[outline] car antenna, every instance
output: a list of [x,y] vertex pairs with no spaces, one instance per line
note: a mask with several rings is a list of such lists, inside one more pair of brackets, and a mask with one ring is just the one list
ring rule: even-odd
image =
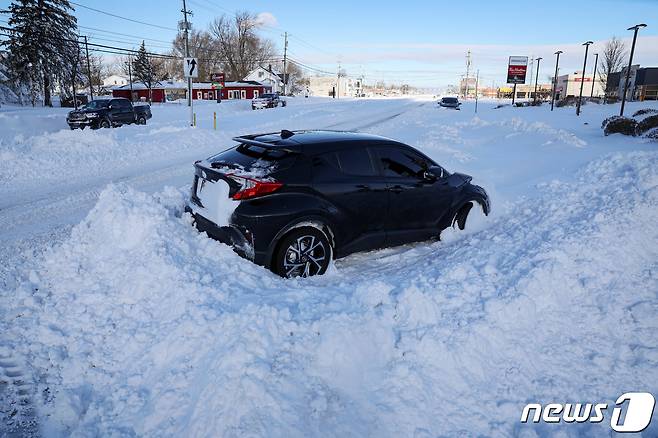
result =
[[280,135],[282,139],[286,139],[291,137],[295,135],[295,133],[289,130],[282,129]]

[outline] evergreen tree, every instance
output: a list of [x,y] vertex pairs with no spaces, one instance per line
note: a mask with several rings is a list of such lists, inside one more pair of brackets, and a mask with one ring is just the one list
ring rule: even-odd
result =
[[137,54],[133,60],[133,66],[132,73],[134,78],[139,82],[143,83],[148,88],[149,102],[152,103],[152,87],[157,83],[160,78],[160,71],[162,68],[162,64],[158,62],[154,62],[149,56],[146,50],[144,40],[139,49]]
[[39,94],[43,93],[44,105],[52,106],[51,93],[54,83],[64,83],[74,69],[71,62],[79,62],[77,38],[77,20],[71,13],[73,10],[68,0],[13,0],[8,9],[10,16],[8,23],[11,29],[9,39],[3,43],[9,51],[8,63],[12,78],[21,96],[27,88],[33,106]]

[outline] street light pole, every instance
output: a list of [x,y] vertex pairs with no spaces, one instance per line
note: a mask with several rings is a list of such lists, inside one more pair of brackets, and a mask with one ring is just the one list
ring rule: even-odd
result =
[[593,93],[595,85],[596,75],[597,68],[598,62],[598,53],[596,53],[595,56],[595,63],[593,71],[592,85],[591,89],[591,93],[590,97],[593,97]]
[[555,53],[556,57],[555,74],[553,80],[553,85],[551,103],[551,111],[553,111],[554,105],[555,96],[556,88],[558,73],[559,57],[561,53],[564,53],[562,51],[558,51],[556,52]]
[[584,84],[584,80],[586,67],[587,57],[589,45],[593,44],[593,42],[592,41],[588,41],[582,44],[586,47],[585,52],[583,69],[581,79],[581,83],[578,102],[577,105],[577,109],[576,113],[578,117],[580,114],[581,108],[582,96]]
[[536,60],[537,62],[536,79],[535,83],[534,96],[534,102],[538,101],[537,100],[537,95],[538,79],[540,62],[543,58],[542,57],[538,57]]
[[634,30],[634,35],[630,54],[629,63],[627,70],[626,75],[620,113],[620,116],[623,116],[626,98],[630,78],[630,74],[634,52],[638,31],[639,29],[648,26],[642,23],[629,28],[626,30]]

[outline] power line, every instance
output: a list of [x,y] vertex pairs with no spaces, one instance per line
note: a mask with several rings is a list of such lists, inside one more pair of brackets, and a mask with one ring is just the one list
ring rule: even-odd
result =
[[141,21],[122,16],[105,11],[94,8],[84,5],[78,3],[73,1],[68,2],[74,5],[80,7],[99,13],[135,23],[162,29],[166,30],[170,30],[177,31],[177,29],[167,27],[151,23]]

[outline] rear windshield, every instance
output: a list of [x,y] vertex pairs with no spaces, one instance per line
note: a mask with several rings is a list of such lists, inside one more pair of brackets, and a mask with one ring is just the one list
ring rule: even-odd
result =
[[213,167],[226,167],[248,171],[255,167],[261,168],[265,165],[271,165],[273,169],[279,170],[289,167],[294,162],[296,155],[276,147],[268,148],[254,145],[241,144],[237,146],[224,151],[208,159],[213,165]]
[[443,98],[442,101],[446,103],[457,103],[457,98],[447,97],[449,98]]
[[273,94],[263,94],[262,93],[261,98],[272,98],[276,96]]

